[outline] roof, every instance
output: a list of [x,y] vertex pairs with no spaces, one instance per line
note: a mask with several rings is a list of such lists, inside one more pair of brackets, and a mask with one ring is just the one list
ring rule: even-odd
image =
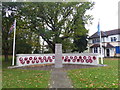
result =
[[114,48],[114,46],[109,43],[107,43],[106,48]]
[[[100,47],[100,44],[95,44],[90,47],[90,48],[99,47]],[[102,45],[102,47],[106,47],[104,46]]]
[[[120,29],[113,29],[115,30],[103,31],[105,32],[101,31],[101,36],[103,37],[107,37],[107,36],[120,34]],[[89,39],[95,38],[98,38],[99,36],[97,31],[96,33],[94,33],[91,37],[90,35]]]
[[[101,47],[108,48],[114,48],[114,46],[109,43],[108,42],[106,46],[101,45],[103,46]],[[100,44],[95,44],[90,47],[90,48],[99,47],[100,47]]]

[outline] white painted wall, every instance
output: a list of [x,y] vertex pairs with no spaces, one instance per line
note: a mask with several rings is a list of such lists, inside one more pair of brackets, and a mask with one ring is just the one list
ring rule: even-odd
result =
[[[16,62],[17,66],[26,66],[30,65],[43,64],[54,64],[55,62],[55,54],[17,54],[17,60]],[[98,55],[99,54],[89,53],[63,53],[62,56],[62,63],[65,64],[84,64],[93,65],[97,65],[99,64]]]

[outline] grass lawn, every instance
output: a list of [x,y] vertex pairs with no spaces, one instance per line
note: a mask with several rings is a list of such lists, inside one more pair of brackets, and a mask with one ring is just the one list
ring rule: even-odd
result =
[[100,67],[88,68],[73,70],[68,71],[68,75],[71,80],[73,84],[73,87],[76,88],[118,88],[118,60],[106,59],[104,60],[104,64],[105,64],[109,65],[105,67]]
[[14,69],[6,69],[8,68],[6,67],[11,65],[11,62],[3,62],[2,65],[3,63],[2,68],[3,66],[2,73],[2,88],[47,88],[49,83],[50,77],[50,72],[48,71],[32,70],[28,70]]

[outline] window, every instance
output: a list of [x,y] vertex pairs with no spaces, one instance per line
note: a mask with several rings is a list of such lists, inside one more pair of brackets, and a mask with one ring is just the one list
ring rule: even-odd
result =
[[118,38],[114,37],[114,41],[118,40],[116,39]]
[[113,42],[113,37],[111,37],[111,42]]
[[94,49],[94,53],[98,53],[98,48],[96,46]]
[[99,43],[100,41],[100,39],[94,39],[93,38],[92,43]]
[[116,37],[111,37],[111,42],[114,42],[118,39]]

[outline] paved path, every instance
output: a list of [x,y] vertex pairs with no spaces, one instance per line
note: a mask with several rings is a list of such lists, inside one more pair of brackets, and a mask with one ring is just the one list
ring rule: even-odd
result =
[[51,77],[50,88],[73,88],[71,82],[67,76],[66,70],[65,70],[62,68],[56,68],[54,69],[53,69],[51,73]]

